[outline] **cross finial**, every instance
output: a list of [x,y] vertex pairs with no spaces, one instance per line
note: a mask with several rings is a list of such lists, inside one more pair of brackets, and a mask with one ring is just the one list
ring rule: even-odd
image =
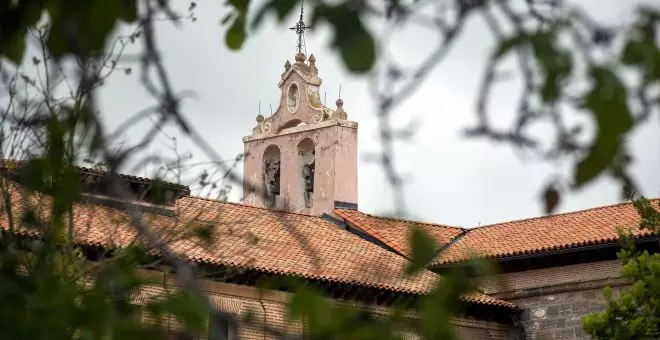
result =
[[300,16],[299,20],[294,26],[290,27],[290,30],[295,31],[298,37],[297,46],[297,51],[302,54],[303,41],[304,31],[311,28],[311,26],[305,25],[303,18],[303,10],[304,0],[301,3]]

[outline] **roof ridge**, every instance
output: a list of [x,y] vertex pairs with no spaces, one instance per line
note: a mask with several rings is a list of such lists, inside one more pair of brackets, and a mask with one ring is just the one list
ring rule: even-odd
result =
[[339,208],[334,210],[345,211],[356,211],[362,214],[372,217],[376,218],[409,223],[426,225],[434,227],[440,227],[456,229],[463,230],[469,230],[469,228],[462,227],[458,226],[453,226],[435,223],[430,222],[426,222],[409,219],[389,217],[383,216],[377,216],[373,214],[366,213],[362,211],[350,209]]
[[[139,176],[131,174],[125,172],[115,171],[109,171],[96,169],[92,167],[82,165],[75,163],[70,164],[78,170],[87,171],[87,172],[99,175],[101,174],[116,175],[122,178],[144,181],[151,182],[161,182],[171,186],[176,187],[182,189],[190,190],[189,186],[184,184],[162,179],[158,179],[154,178]],[[16,167],[25,165],[28,162],[25,160],[19,160],[4,158],[0,158],[0,167],[13,166],[11,167],[17,166]]]
[[[542,216],[538,216],[502,222],[499,222],[481,226],[477,226],[470,228],[465,228],[470,231],[499,226],[506,224],[521,222],[536,220],[568,215],[609,208],[625,205],[632,205],[632,202],[620,202],[607,205],[599,206],[583,209],[548,215]],[[652,202],[659,201],[660,197],[656,198],[647,199]]]
[[241,203],[237,202],[233,202],[205,197],[189,195],[190,196],[182,197],[180,200],[187,198],[219,203],[226,204],[248,208],[260,210],[264,210],[272,212],[286,214],[302,216],[312,218],[323,220],[326,221],[320,216],[318,216],[307,214],[287,211],[269,208],[254,206]]

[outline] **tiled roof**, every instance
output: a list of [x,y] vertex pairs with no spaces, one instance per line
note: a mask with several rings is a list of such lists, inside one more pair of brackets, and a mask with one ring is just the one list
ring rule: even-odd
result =
[[[22,167],[25,165],[25,161],[6,159],[0,159],[0,168],[2,168],[10,170],[14,170]],[[151,183],[155,182],[153,179],[142,177],[118,173],[115,173],[116,176],[125,180],[130,181],[142,183]],[[80,166],[73,166],[79,173],[100,176],[107,175],[107,172],[100,170],[92,168]],[[160,182],[167,186],[172,188],[176,188],[182,190],[185,195],[190,195],[190,190],[188,186],[177,183],[169,182]]]
[[[509,222],[474,228],[458,239],[449,247],[445,250],[435,262],[436,265],[448,264],[463,261],[473,257],[492,258],[501,258],[519,255],[540,253],[550,251],[619,241],[616,231],[618,227],[630,228],[634,235],[638,237],[653,236],[649,230],[640,230],[638,226],[640,218],[634,206],[628,202],[614,205],[599,207],[586,210]],[[656,208],[660,207],[660,200],[656,199],[651,201]]]
[[465,229],[443,225],[426,223],[399,219],[380,217],[371,215],[354,210],[344,209],[336,209],[335,213],[346,220],[352,225],[362,230],[406,257],[410,258],[409,239],[409,235],[413,228],[418,227],[426,232],[435,239],[439,246],[444,245],[466,231]]
[[465,296],[462,299],[467,302],[476,304],[496,306],[519,310],[521,308],[516,305],[507,301],[497,299],[483,293],[476,292]]
[[178,200],[177,207],[180,219],[187,220],[198,214],[197,219],[215,225],[217,240],[210,251],[197,250],[189,253],[193,260],[215,264],[249,268],[270,273],[292,275],[307,278],[354,284],[400,292],[422,293],[428,290],[438,279],[437,275],[429,271],[425,271],[413,279],[403,277],[402,272],[408,262],[403,258],[358,237],[319,217],[277,211],[191,197],[186,197]]
[[[360,238],[319,217],[277,211],[193,197],[185,197],[178,200],[176,205],[177,215],[173,217],[144,213],[143,218],[150,226],[168,238],[171,249],[194,262],[257,270],[261,272],[294,276],[382,289],[397,292],[419,294],[426,292],[441,278],[431,271],[425,271],[412,278],[402,276],[403,270],[408,263],[404,258]],[[80,244],[108,247],[130,244],[136,236],[134,229],[130,227],[128,214],[118,209],[85,203],[77,203],[74,207],[74,234]],[[40,206],[46,215],[50,204],[49,197],[33,194],[24,196],[24,191],[11,186],[12,214],[15,218],[22,215],[27,206]],[[211,247],[184,235],[192,229],[192,223],[202,223],[214,226],[214,242]],[[482,293],[474,293],[463,297],[465,302],[515,308],[514,304],[492,298]],[[7,210],[0,206],[0,227],[6,229],[9,224]],[[32,233],[30,229],[22,228],[22,233]]]
[[[144,213],[145,218],[151,227],[167,237],[173,250],[195,262],[251,269],[269,273],[291,275],[305,278],[357,284],[399,292],[420,293],[427,291],[439,279],[436,274],[426,271],[414,278],[404,278],[401,273],[407,264],[405,259],[354,235],[319,217],[289,213],[185,196],[177,201],[175,218]],[[84,245],[113,246],[128,244],[137,235],[130,225],[128,214],[118,209],[85,203],[77,203],[74,208],[75,232],[78,241]],[[197,224],[213,225],[213,244],[208,246],[191,237],[182,237]],[[21,216],[26,206],[26,201],[20,190],[12,190],[13,216]],[[33,195],[28,196],[32,203],[47,207],[50,203],[48,197]],[[2,227],[8,226],[7,216],[3,208]]]

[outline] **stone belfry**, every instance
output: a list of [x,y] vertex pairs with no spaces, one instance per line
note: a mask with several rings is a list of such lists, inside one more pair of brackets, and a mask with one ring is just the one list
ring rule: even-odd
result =
[[[313,53],[307,59],[299,44],[294,64],[286,61],[279,85],[281,94],[278,108],[270,117],[256,116],[257,124],[250,136],[243,137],[245,157],[244,162],[244,181],[243,204],[314,215],[331,214],[337,204],[357,204],[357,122],[348,121],[341,98],[337,100],[335,110],[325,107],[321,101],[319,93],[321,82]],[[301,20],[294,28],[305,27]]]

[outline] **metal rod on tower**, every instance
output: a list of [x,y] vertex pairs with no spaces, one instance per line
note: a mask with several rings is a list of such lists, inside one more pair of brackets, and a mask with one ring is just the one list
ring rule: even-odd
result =
[[258,108],[258,113],[260,116],[261,112],[261,101],[259,101]]
[[272,108],[272,104],[269,104],[270,108],[270,113],[272,117],[273,112]]
[[327,92],[324,92],[324,101],[323,105],[326,106],[327,98]]
[[338,99],[341,99],[341,85],[340,83],[339,88]]
[[307,25],[306,26],[303,19],[304,7],[304,0],[301,2],[300,15],[299,20],[294,26],[290,27],[290,30],[294,31],[298,36],[297,45],[297,49],[299,53],[302,53],[304,42],[303,44],[304,34],[305,30],[310,29],[311,29],[311,26]]

